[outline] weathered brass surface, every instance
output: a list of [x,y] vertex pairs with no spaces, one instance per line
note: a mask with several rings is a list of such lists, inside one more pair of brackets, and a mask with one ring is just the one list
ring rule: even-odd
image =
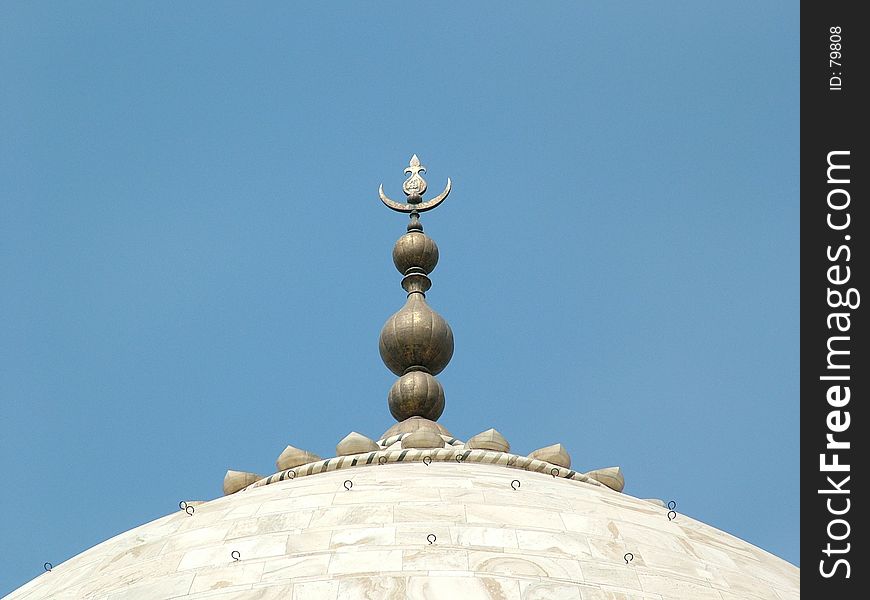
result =
[[443,412],[445,400],[442,386],[435,377],[422,371],[412,371],[401,376],[392,386],[388,395],[388,402],[391,413],[398,421],[404,420],[404,415],[420,416],[435,422]]
[[394,246],[392,255],[394,264],[399,272],[404,275],[412,268],[422,269],[425,274],[431,273],[437,265],[439,254],[437,246],[434,241],[421,231],[411,231],[400,237]]
[[431,420],[421,417],[412,417],[393,424],[387,431],[382,434],[381,438],[386,439],[398,434],[411,433],[417,431],[433,431],[446,436],[452,437],[452,434],[444,427],[440,424]]
[[383,190],[383,183],[379,188],[379,196],[385,205],[395,211],[406,213],[416,212],[421,213],[435,208],[448,196],[451,190],[451,180],[448,178],[445,190],[433,199],[423,202],[422,197],[427,188],[427,183],[418,173],[426,172],[426,168],[421,165],[415,153],[403,172],[410,173],[410,177],[403,183],[403,191],[407,197],[407,203],[400,203],[392,200],[386,196]]
[[442,414],[445,402],[443,388],[434,377],[444,369],[452,357],[454,346],[453,334],[446,320],[428,306],[424,295],[432,285],[428,276],[438,264],[439,252],[436,243],[424,233],[418,213],[436,207],[449,193],[451,185],[449,178],[446,190],[434,199],[424,202],[422,197],[428,186],[419,173],[426,171],[414,154],[404,172],[410,175],[402,187],[408,199],[408,204],[399,204],[385,197],[382,185],[378,193],[385,205],[397,211],[410,213],[410,222],[407,227],[407,233],[400,237],[393,248],[393,263],[403,276],[402,285],[408,295],[405,305],[388,319],[382,329],[379,340],[379,352],[386,366],[400,378],[392,387],[388,395],[388,402],[391,413],[400,422],[412,417],[423,417],[434,421]]
[[423,293],[413,292],[409,294],[405,305],[387,320],[380,334],[379,351],[386,366],[397,375],[401,375],[411,370],[424,370],[436,376],[444,369],[452,357],[454,349],[454,341],[452,332],[446,321],[428,306]]

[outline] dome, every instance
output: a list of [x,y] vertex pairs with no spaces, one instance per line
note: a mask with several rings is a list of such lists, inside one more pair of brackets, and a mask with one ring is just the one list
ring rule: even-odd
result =
[[380,189],[381,200],[393,210],[410,213],[411,221],[394,254],[408,300],[383,326],[379,347],[384,364],[399,378],[388,394],[388,405],[397,422],[377,441],[352,431],[336,444],[337,457],[325,458],[288,444],[275,461],[279,471],[266,477],[243,471],[228,470],[223,483],[224,497],[205,502],[181,502],[177,511],[117,536],[55,566],[5,598],[9,600],[79,599],[340,600],[743,600],[790,600],[799,598],[799,569],[775,556],[653,500],[642,500],[622,493],[624,480],[620,467],[610,467],[583,473],[573,470],[571,454],[558,442],[523,455],[511,454],[511,444],[496,429],[487,429],[462,442],[437,421],[445,406],[444,390],[436,378],[453,355],[453,333],[445,320],[426,305],[425,294],[431,284],[428,275],[437,261],[437,245],[422,234],[418,213],[436,207],[451,190],[450,180],[441,196],[422,203],[426,185],[418,173],[424,170],[415,154],[406,170],[407,205],[390,200]]
[[736,600],[745,598],[779,600],[799,598],[799,569],[735,537],[681,514],[670,521],[663,506],[616,492],[604,486],[493,464],[449,461],[426,464],[417,460],[347,468],[274,482],[194,506],[193,515],[180,510],[112,538],[55,567],[8,596],[7,600],[35,600],[52,598],[266,600],[447,599],[479,600],[640,599]]

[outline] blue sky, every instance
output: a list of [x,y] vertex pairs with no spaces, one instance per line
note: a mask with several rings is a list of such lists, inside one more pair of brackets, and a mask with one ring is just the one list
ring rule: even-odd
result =
[[383,322],[405,299],[389,255],[407,220],[380,205],[378,183],[396,198],[410,153],[419,154],[433,195],[452,177],[455,191],[422,222],[442,252],[427,300],[451,323],[457,343],[453,361],[439,377],[447,393],[442,423],[461,439],[495,426],[520,454],[561,441],[581,471],[621,464],[630,495],[675,500],[681,511],[797,563],[799,547],[798,3],[458,3],[277,4],[88,2],[68,4],[5,3],[0,24],[0,398],[0,464],[3,470],[0,594],[108,537],[177,509],[178,500],[217,497],[226,468],[269,473],[287,443],[327,456],[351,429],[376,438],[392,424],[385,396],[395,377],[380,362],[376,341]]

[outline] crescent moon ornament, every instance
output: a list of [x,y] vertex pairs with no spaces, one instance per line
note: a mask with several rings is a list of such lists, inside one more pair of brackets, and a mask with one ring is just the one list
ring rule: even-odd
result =
[[407,213],[415,212],[420,213],[436,208],[449,194],[453,185],[449,177],[444,191],[436,197],[424,202],[422,196],[427,188],[427,183],[419,174],[426,171],[426,167],[421,165],[415,153],[409,161],[409,165],[403,172],[411,174],[403,184],[403,191],[407,197],[407,203],[396,202],[385,195],[382,183],[379,188],[379,196],[382,202],[389,208],[398,212]]

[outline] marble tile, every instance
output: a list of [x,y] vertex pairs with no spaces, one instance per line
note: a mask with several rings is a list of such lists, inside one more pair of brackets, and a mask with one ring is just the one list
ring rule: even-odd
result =
[[252,591],[252,584],[242,584],[244,585],[230,586],[214,590],[193,593],[183,596],[184,600],[247,600],[256,594]]
[[393,525],[393,505],[373,504],[371,505],[360,505],[340,506],[317,509],[311,516],[310,527],[314,528],[374,524]]
[[664,532],[660,530],[624,521],[614,521],[617,527],[621,538],[630,544],[642,544],[670,550],[676,552],[686,552],[685,546],[678,541],[680,536],[670,532]]
[[283,513],[277,513],[262,515],[235,520],[230,526],[225,537],[226,541],[244,537],[292,531],[308,527],[315,509],[304,509],[306,510]]
[[[321,581],[312,581],[296,583],[293,587],[293,591],[292,600],[337,600],[340,581],[336,580],[323,580]],[[279,598],[275,598],[275,600],[289,600],[289,596],[284,595]]]
[[722,568],[699,560],[691,554],[684,552],[677,553],[666,549],[643,545],[637,545],[636,550],[643,558],[644,565],[663,574],[671,573],[679,577],[689,577],[716,586],[729,587],[721,574]]
[[107,595],[105,600],[127,600],[135,598],[171,598],[186,595],[189,591],[194,578],[194,573],[184,573],[149,580],[137,585],[120,589]]
[[693,542],[685,541],[693,555],[705,562],[724,567],[733,569],[737,568],[734,560],[723,550],[698,542]]
[[190,591],[191,593],[204,592],[259,582],[264,568],[264,563],[260,562],[254,563],[245,563],[240,562],[220,567],[197,570]]
[[623,563],[625,554],[629,552],[633,553],[632,566],[645,565],[642,552],[620,540],[593,538],[589,537],[587,540],[593,559],[599,561],[617,564]]
[[465,506],[461,504],[430,503],[414,502],[400,502],[394,506],[394,519],[396,523],[405,522],[412,522],[423,523],[431,521],[439,522],[466,523]]
[[512,529],[496,527],[466,526],[451,527],[452,537],[452,541],[459,546],[465,546],[474,549],[491,549],[518,548],[518,543],[516,531]]
[[[104,548],[105,553],[110,555],[105,558],[97,568],[98,572],[104,572],[108,570],[121,569],[127,566],[137,564],[157,557],[161,552],[167,543],[167,539],[163,538],[151,542],[120,548],[114,548],[110,545]],[[66,565],[69,568],[74,569],[74,564]]]
[[584,515],[572,513],[560,512],[560,516],[566,530],[570,532],[575,532],[597,537],[603,537],[618,538],[620,534],[618,529],[615,525],[609,526],[612,521],[605,516],[598,515],[594,516],[588,514]]
[[[185,521],[187,515],[179,510],[170,514],[134,528],[107,540],[104,544],[117,548],[122,548],[162,539],[176,532]],[[68,562],[73,562],[80,559],[87,559],[83,554],[72,558]]]
[[466,505],[467,523],[472,524],[492,524],[504,527],[522,527],[528,529],[543,529],[559,531],[564,531],[565,527],[558,512],[539,508],[491,505]]
[[643,590],[637,574],[636,566],[632,560],[630,564],[625,564],[623,560],[621,564],[617,564],[593,561],[581,561],[580,567],[583,575],[583,581],[588,584],[594,584],[600,586],[606,585],[624,588],[638,591]]
[[217,545],[193,549],[185,552],[178,566],[179,571],[204,567],[217,567],[227,565],[234,561],[231,554],[235,551],[239,553],[241,561],[252,560],[261,560],[269,557],[280,556],[285,553],[288,539],[288,535],[270,535],[237,539]]
[[286,548],[286,554],[290,555],[305,554],[326,551],[330,548],[330,544],[333,531],[328,529],[323,530],[296,530],[289,532]]
[[450,598],[465,600],[521,600],[517,581],[508,578],[428,575],[429,576],[412,576],[408,578],[406,596],[407,600],[436,600]]
[[583,600],[580,586],[566,582],[538,581],[527,581],[519,581],[519,586],[522,600]]
[[291,496],[267,501],[262,503],[257,514],[262,515],[273,513],[291,513],[297,510],[316,507],[318,508],[331,505],[336,495],[335,493],[319,494]]
[[178,521],[178,526],[176,530],[178,533],[197,529],[206,528],[222,524],[225,520],[225,511],[212,508],[209,510],[203,507],[209,505],[200,505],[193,516],[189,516],[185,513],[179,511],[173,515]]
[[435,544],[441,545],[448,544],[456,545],[456,533],[449,524],[429,523],[397,523],[395,527],[396,545],[403,547],[420,547],[430,545],[426,537],[430,534],[434,534],[436,538]]
[[775,591],[779,600],[799,600],[800,596],[799,590],[787,590],[775,589]]
[[553,510],[570,510],[570,502],[552,493],[543,493],[530,490],[531,484],[522,485],[523,479],[520,475],[515,478],[521,484],[515,492],[510,486],[512,480],[503,482],[507,489],[489,490],[483,491],[484,503],[493,505],[530,507],[537,508],[544,506]]
[[727,553],[732,560],[736,560],[742,557],[748,559],[753,560],[754,556],[753,550],[746,543],[727,535],[711,531],[709,528],[702,528],[685,524],[681,525],[682,535],[691,542],[700,542]]
[[574,533],[542,531],[533,531],[517,529],[516,533],[518,545],[517,553],[527,552],[537,554],[556,555],[562,557],[568,557],[578,559],[591,559],[592,555],[585,537],[578,536]]
[[391,489],[385,489],[373,482],[367,485],[355,481],[350,492],[344,490],[335,497],[334,505],[356,504],[363,503],[395,503],[411,501],[430,502],[440,502],[440,494],[438,488],[421,486],[422,482],[410,482],[407,488],[398,487]]
[[781,600],[772,586],[750,575],[736,571],[731,571],[724,569],[720,569],[719,571],[727,583],[725,590],[736,595],[750,596],[766,600]]
[[[581,586],[581,592],[583,600],[666,600],[662,595],[623,589],[616,587],[591,587]],[[692,600],[688,598],[670,598],[667,600]]]
[[686,579],[679,579],[672,576],[666,576],[638,569],[637,573],[643,591],[658,594],[665,598],[701,600],[722,600],[718,591],[704,584]]
[[230,521],[241,518],[253,516],[261,508],[261,503],[257,502],[251,502],[249,503],[240,504],[228,510],[225,516],[226,521]]
[[440,489],[440,495],[441,502],[463,504],[485,504],[484,491],[469,489]]
[[[294,586],[289,584],[284,585],[268,584],[268,588],[257,584],[252,585],[246,590],[237,592],[233,591],[226,596],[222,595],[214,596],[214,600],[290,600],[294,591]],[[209,598],[208,593],[204,593],[202,598]],[[334,597],[329,599],[334,600]]]
[[454,548],[445,548],[430,547],[418,549],[407,549],[402,551],[402,571],[469,571],[468,555],[466,551]]
[[562,579],[570,581],[582,582],[583,578],[579,561],[574,560],[556,558],[534,555],[522,555],[470,550],[468,554],[469,568],[476,573],[522,577]]
[[[132,563],[105,571],[105,573],[110,573],[112,577],[88,577],[83,583],[81,589],[83,594],[99,595],[122,586],[134,586],[152,579],[175,574],[183,553],[177,552],[172,554],[162,555],[152,559]],[[74,585],[78,583],[74,577],[65,577],[66,585]]]
[[223,524],[215,524],[214,526],[195,529],[188,531],[183,531],[167,538],[164,545],[161,550],[161,554],[168,554],[221,542],[226,536],[229,530],[229,525]]
[[733,558],[737,566],[734,570],[749,574],[776,587],[787,589],[794,586],[795,577],[799,578],[799,571],[795,575],[796,567],[763,551],[759,551],[752,559],[738,555]]
[[395,527],[388,526],[386,527],[361,527],[337,529],[333,530],[331,535],[330,548],[335,549],[341,549],[358,548],[366,546],[394,546],[396,542],[396,532]]
[[373,577],[357,577],[340,580],[338,594],[342,600],[406,600],[407,596],[406,581],[405,577],[390,577],[377,576]]
[[330,559],[330,553],[296,556],[285,556],[265,561],[261,581],[268,582],[305,577],[320,576],[326,575]]
[[328,573],[332,575],[342,575],[358,573],[379,573],[402,572],[402,550],[359,550],[351,552],[339,552],[333,554],[329,564]]

